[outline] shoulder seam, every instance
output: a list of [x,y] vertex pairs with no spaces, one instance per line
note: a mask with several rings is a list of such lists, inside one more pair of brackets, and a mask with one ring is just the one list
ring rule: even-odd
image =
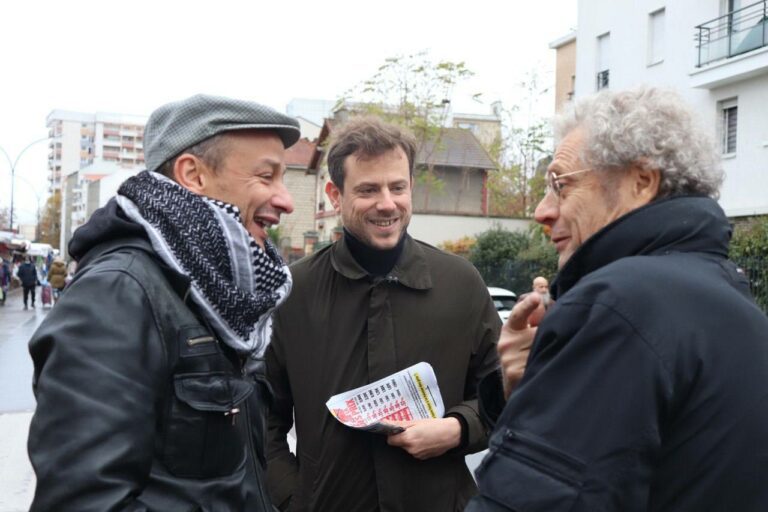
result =
[[599,301],[589,302],[591,303],[569,300],[561,304],[561,307],[566,307],[570,305],[575,305],[587,307],[601,306],[621,319],[631,329],[658,361],[671,383],[672,380],[672,371],[667,366],[664,360],[661,356],[649,341],[647,337],[643,335],[639,328],[628,318],[628,316],[614,307]]

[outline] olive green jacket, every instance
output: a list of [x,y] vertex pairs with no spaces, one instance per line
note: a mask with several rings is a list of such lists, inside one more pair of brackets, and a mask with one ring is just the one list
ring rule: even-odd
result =
[[[399,261],[386,277],[372,277],[355,262],[343,239],[292,266],[294,291],[274,317],[273,341],[267,353],[268,376],[276,396],[269,422],[268,445],[268,484],[273,502],[293,511],[460,511],[477,488],[464,462],[464,455],[484,449],[488,434],[478,415],[476,386],[480,379],[498,366],[495,347],[501,323],[483,280],[471,264],[464,259],[407,237]],[[340,424],[324,406],[330,396],[373,382],[421,361],[429,362],[434,369],[447,413],[463,417],[467,441],[463,448],[426,461],[417,460],[402,449],[387,445],[386,436],[353,430]],[[298,443],[297,456],[289,452],[286,436],[292,425],[294,411]]]

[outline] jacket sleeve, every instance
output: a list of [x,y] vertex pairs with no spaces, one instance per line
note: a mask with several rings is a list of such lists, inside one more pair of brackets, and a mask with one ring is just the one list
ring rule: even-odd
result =
[[488,430],[480,416],[478,400],[478,385],[485,376],[495,371],[499,366],[496,346],[501,326],[501,321],[484,284],[483,284],[480,297],[477,302],[479,310],[472,313],[477,320],[472,353],[466,377],[464,393],[465,400],[446,411],[446,415],[460,415],[466,425],[466,445],[457,452],[464,454],[474,453],[487,448]]
[[513,510],[586,512],[596,510],[647,511],[653,463],[661,444],[661,425],[671,399],[672,379],[653,346],[640,328],[629,323],[625,316],[603,304],[558,304],[540,326],[525,376],[508,401],[490,441],[490,452],[476,472],[480,494],[467,511],[495,510],[493,503],[504,503]]
[[28,444],[29,455],[37,477],[37,486],[31,511],[147,511],[140,498],[152,464],[158,392],[164,389],[160,375],[165,360],[164,347],[140,284],[122,271],[95,270],[73,283],[65,298],[52,310],[30,341],[30,351],[34,364],[33,387],[38,406],[31,422]]
[[295,455],[290,452],[287,440],[287,435],[293,425],[293,402],[285,364],[285,360],[280,341],[280,318],[278,313],[275,318],[272,342],[268,348],[265,356],[267,367],[267,375],[272,388],[274,397],[268,420],[267,445],[267,485],[270,496],[274,504],[281,510],[286,510],[298,483],[298,464]]

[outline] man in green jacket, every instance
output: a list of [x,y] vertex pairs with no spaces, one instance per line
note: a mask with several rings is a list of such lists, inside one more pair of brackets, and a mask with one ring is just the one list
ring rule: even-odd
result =
[[[284,511],[378,511],[461,510],[477,489],[464,461],[464,455],[484,449],[488,435],[479,418],[476,399],[476,383],[498,365],[495,347],[501,323],[482,279],[469,262],[413,239],[405,232],[411,217],[415,143],[411,134],[372,118],[355,119],[340,129],[327,157],[331,180],[325,189],[336,211],[341,214],[345,231],[341,240],[292,266],[295,290],[274,318],[274,340],[266,355],[269,379],[275,394],[268,432],[268,483],[273,500]],[[447,413],[444,417],[404,423],[404,432],[387,436],[354,430],[339,423],[324,406],[331,396],[379,380],[423,360],[433,366]],[[286,437],[295,420],[298,447],[294,456],[289,450]]]

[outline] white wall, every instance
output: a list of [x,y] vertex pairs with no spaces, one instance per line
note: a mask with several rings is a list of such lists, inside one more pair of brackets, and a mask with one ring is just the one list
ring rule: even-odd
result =
[[[719,201],[728,215],[768,214],[768,88],[768,67],[762,70],[762,75],[711,89],[693,88],[691,74],[697,71],[697,51],[694,39],[695,27],[720,16],[721,0],[637,0],[633,2],[618,2],[614,0],[580,0],[578,16],[576,82],[576,98],[596,92],[596,53],[598,36],[610,31],[610,88],[615,90],[635,86],[643,83],[676,88],[692,104],[705,124],[716,139],[719,118],[717,109],[718,101],[738,96],[737,152],[735,157],[723,160],[726,178]],[[649,14],[663,7],[665,8],[664,62],[648,66],[648,38]]]
[[62,180],[67,175],[79,169],[80,167],[80,139],[81,123],[78,121],[63,121],[61,139],[54,139],[61,144],[62,149],[61,160],[61,176]]
[[532,221],[524,219],[517,219],[482,217],[439,215],[414,214],[407,231],[412,237],[436,246],[446,241],[454,241],[466,236],[473,237],[498,225],[510,231],[526,231]]
[[103,207],[109,200],[111,198],[115,196],[121,184],[127,179],[139,173],[142,169],[139,167],[131,169],[121,169],[113,173],[102,178],[100,181],[98,206]]
[[712,90],[711,94],[712,108],[716,108],[717,102],[738,96],[738,106],[737,149],[735,157],[723,160],[726,179],[721,192],[721,203],[729,215],[743,215],[768,214],[768,74],[725,86]]

